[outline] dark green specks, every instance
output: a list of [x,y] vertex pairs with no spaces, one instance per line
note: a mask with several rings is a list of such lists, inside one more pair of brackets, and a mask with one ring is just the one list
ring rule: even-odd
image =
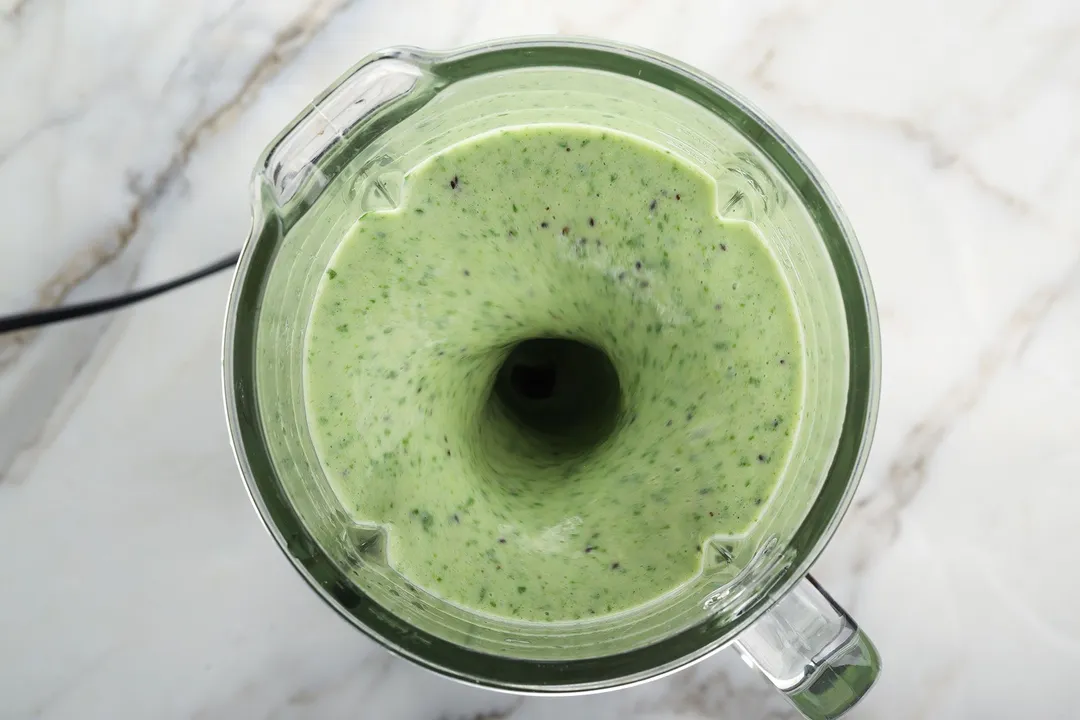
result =
[[426,532],[430,532],[434,524],[434,517],[429,511],[416,508],[414,508],[410,511],[410,515],[419,522],[422,529]]

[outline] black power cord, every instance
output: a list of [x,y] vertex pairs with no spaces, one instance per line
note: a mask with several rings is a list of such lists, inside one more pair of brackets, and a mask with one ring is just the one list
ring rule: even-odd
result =
[[120,295],[72,305],[0,317],[0,334],[18,331],[93,315],[119,309],[178,288],[234,266],[238,261],[240,253],[236,252],[200,269],[157,285]]

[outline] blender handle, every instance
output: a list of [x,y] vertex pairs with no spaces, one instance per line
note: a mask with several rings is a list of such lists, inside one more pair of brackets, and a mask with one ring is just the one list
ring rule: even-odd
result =
[[807,576],[764,615],[739,635],[734,644],[746,663],[757,668],[808,720],[829,720],[840,717],[864,696],[877,679],[881,668],[880,656],[873,644],[847,612],[836,603],[812,577]]

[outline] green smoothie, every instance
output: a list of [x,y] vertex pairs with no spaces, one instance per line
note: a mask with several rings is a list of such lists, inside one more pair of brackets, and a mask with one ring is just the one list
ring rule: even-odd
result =
[[320,286],[308,329],[305,371],[307,412],[316,447],[335,492],[358,523],[387,529],[389,563],[409,581],[455,604],[492,615],[531,621],[565,621],[614,613],[642,605],[677,588],[700,573],[705,540],[745,533],[764,509],[786,463],[802,403],[801,339],[790,293],[773,256],[752,224],[719,219],[712,180],[674,154],[630,136],[579,125],[537,125],[489,133],[452,147],[409,172],[399,209],[363,214],[344,238]]

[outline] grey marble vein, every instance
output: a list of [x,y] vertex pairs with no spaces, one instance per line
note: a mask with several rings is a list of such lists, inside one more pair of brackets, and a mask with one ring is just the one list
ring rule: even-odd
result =
[[762,678],[751,675],[743,676],[747,683],[735,685],[727,668],[706,669],[707,665],[698,665],[679,672],[662,681],[665,685],[663,693],[656,697],[635,705],[635,714],[647,715],[660,713],[698,717],[746,717],[748,712],[755,712],[754,717],[764,720],[795,720],[801,716],[776,694],[775,690]]
[[[302,15],[276,33],[270,47],[254,62],[233,94],[180,135],[176,148],[166,164],[147,181],[131,180],[129,187],[134,198],[124,221],[94,242],[90,252],[94,256],[91,262],[72,261],[60,268],[39,288],[36,308],[53,306],[60,303],[71,290],[121,254],[141,227],[143,218],[179,180],[194,154],[206,139],[235,120],[238,115],[278,73],[283,67],[307,46],[333,18],[353,4],[356,0],[324,0],[315,3]],[[4,344],[0,340],[0,352]]]
[[87,108],[88,103],[82,102],[72,106],[58,111],[45,118],[0,149],[0,170],[15,156],[44,134],[67,126],[79,120]]
[[1016,309],[993,339],[983,347],[970,371],[960,374],[952,385],[933,404],[928,412],[906,432],[896,456],[890,461],[883,485],[854,502],[850,516],[866,524],[850,568],[855,576],[863,573],[872,561],[900,535],[903,511],[915,500],[928,481],[931,464],[938,450],[960,422],[974,410],[996,378],[1024,349],[1038,333],[1043,322],[1062,298],[1080,287],[1080,257],[1064,273],[1035,291]]
[[[252,65],[234,93],[180,136],[178,144],[166,164],[145,183],[132,180],[129,185],[133,200],[123,221],[100,236],[87,248],[70,258],[39,287],[33,309],[58,306],[74,289],[115,261],[123,254],[142,227],[145,218],[180,181],[191,159],[206,139],[233,122],[267,84],[322,31],[333,18],[353,4],[354,0],[323,0],[313,4],[301,15],[276,33],[270,46]],[[0,338],[0,373],[16,363],[39,331],[29,330]],[[22,426],[21,436],[15,444],[21,451],[33,446],[40,434],[47,412],[34,427]],[[80,348],[71,368],[73,372],[83,365],[93,348],[92,344]],[[0,482],[4,480],[14,452],[0,458]],[[54,388],[55,397],[37,399],[41,404],[52,408],[63,388]]]
[[22,19],[28,9],[36,0],[17,0],[8,10],[3,17],[6,21],[14,23]]
[[836,110],[818,104],[800,104],[794,105],[799,112],[825,121],[847,123],[885,130],[894,133],[925,150],[931,169],[941,171],[952,170],[964,177],[974,188],[991,199],[1011,209],[1019,215],[1037,217],[1037,208],[1030,202],[1010,189],[996,184],[987,178],[972,164],[965,160],[961,154],[929,127],[909,118],[881,115],[870,112],[847,110]]
[[525,703],[526,698],[519,697],[506,707],[472,713],[450,715],[446,714],[440,714],[436,720],[510,720]]

